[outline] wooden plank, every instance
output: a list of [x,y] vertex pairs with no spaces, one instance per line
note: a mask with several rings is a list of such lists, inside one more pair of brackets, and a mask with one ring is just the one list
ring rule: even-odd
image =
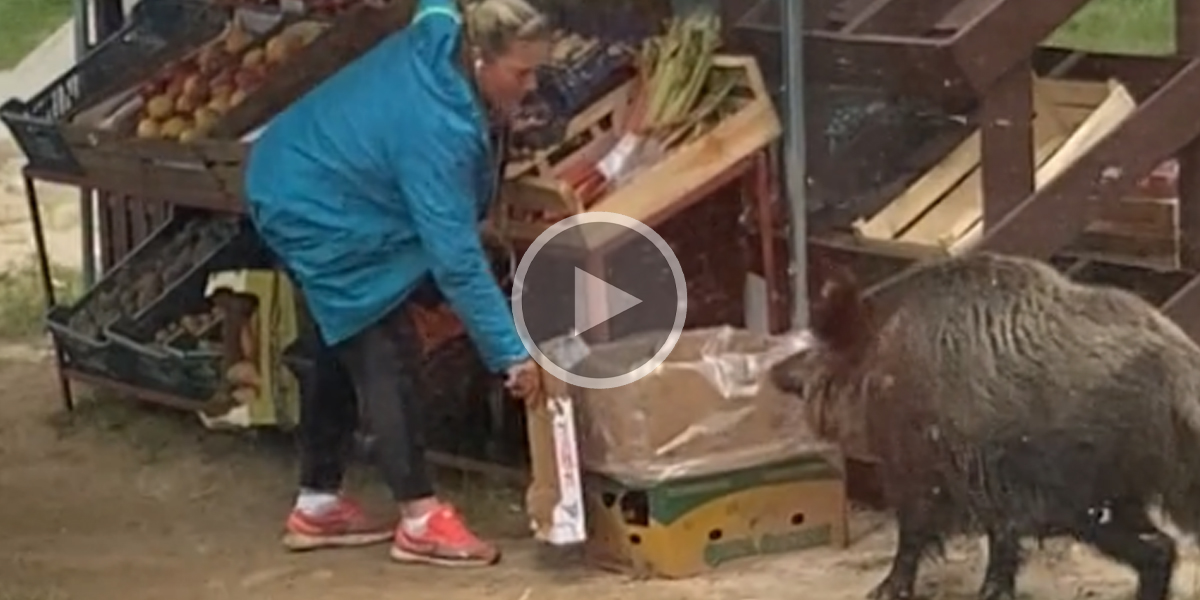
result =
[[959,145],[944,159],[920,177],[903,193],[867,221],[857,220],[852,226],[856,234],[866,238],[885,240],[894,238],[925,212],[930,206],[960,183],[977,169],[981,154],[981,133],[975,132]]
[[1163,306],[1162,311],[1172,319],[1194,340],[1200,340],[1200,275],[1196,275],[1170,298]]
[[129,233],[129,215],[124,197],[115,195],[110,197],[108,202],[112,217],[112,247],[114,264],[124,258],[132,250],[131,239]]
[[978,94],[986,94],[999,79],[1022,61],[1028,59],[1035,48],[1084,5],[1089,0],[1060,0],[1052,2],[1022,2],[994,0],[979,14],[965,24],[951,39],[952,53],[958,66]]
[[[894,239],[923,214],[936,202],[968,178],[979,165],[981,158],[981,133],[975,132],[949,153],[943,160],[921,176],[900,195],[879,212],[866,220],[859,219],[851,225],[856,233],[864,237],[878,239]],[[1055,99],[1068,96],[1078,87],[1072,82],[1034,78],[1033,94],[1036,113],[1043,119],[1054,119],[1046,123],[1057,129],[1070,129],[1075,123],[1059,114]],[[1083,89],[1090,90],[1089,85],[1097,85],[1083,82]],[[1103,101],[1102,96],[1093,107]],[[1107,90],[1107,86],[1099,84],[1101,88]]]
[[[1187,269],[1200,270],[1200,141],[1194,141],[1182,148],[1178,156],[1180,168],[1177,186],[1180,204],[1180,224],[1182,241],[1181,258]],[[1176,48],[1179,55],[1194,58],[1200,58],[1200,0],[1175,0],[1175,30]]]
[[1080,126],[1091,114],[1094,110],[1095,106],[1086,108],[1074,106],[1056,105],[1056,112],[1063,122],[1069,129],[1074,129]]
[[[1038,166],[1038,146],[1035,140],[1034,122],[1038,112],[1035,108],[1034,82],[1032,62],[1028,60],[1002,77],[982,101],[979,120],[981,132],[981,201],[985,225],[996,222],[1034,190],[1034,173]],[[1045,127],[1061,131],[1065,129],[1051,107],[1043,107],[1042,120]]]
[[[983,216],[983,177],[982,168],[976,168],[924,216],[901,235],[900,239],[909,243],[928,244],[946,247],[953,245],[954,241],[970,230]],[[1036,114],[1033,124],[1034,164],[1038,170],[1067,140],[1067,132],[1055,114],[1055,109],[1043,97],[1035,96],[1034,102]]]
[[[899,95],[910,95],[930,99],[945,106],[966,106],[974,102],[975,94],[963,74],[963,69],[955,63],[945,40],[871,34],[850,34],[812,30],[804,32],[806,71],[806,80],[827,84],[885,88]],[[760,52],[779,55],[778,34],[771,34],[770,41],[762,40]]]
[[1176,199],[1144,198],[1126,198],[1118,201],[1099,204],[1092,222],[1108,222],[1150,229],[1166,235],[1178,235],[1179,219],[1179,207]]
[[874,0],[844,25],[842,31],[849,33],[902,35],[921,36],[933,30],[938,22],[950,12],[962,0]]
[[1038,187],[1045,185],[1056,178],[1083,155],[1088,152],[1102,139],[1118,127],[1137,107],[1136,102],[1125,88],[1117,82],[1110,82],[1110,95],[1097,108],[1092,114],[1072,135],[1070,139],[1039,173]]
[[[982,168],[973,171],[967,178],[900,237],[904,242],[950,247],[961,237],[981,222],[983,217]],[[1040,168],[1068,140],[1067,136],[1060,133],[1052,134],[1052,129],[1035,120],[1035,132],[1034,141],[1037,145],[1034,155],[1034,163]]]
[[1044,97],[1054,105],[1065,108],[1078,108],[1092,111],[1107,99],[1111,91],[1108,82],[1064,79],[1055,79],[1040,77],[1035,80],[1035,88],[1037,94]]
[[[1083,124],[1072,133],[1070,137],[1054,155],[1039,168],[1036,178],[1036,188],[1040,190],[1051,183],[1108,134],[1118,127],[1136,108],[1136,104],[1125,88],[1116,82],[1109,82],[1110,94]],[[958,253],[966,251],[977,243],[985,231],[977,224],[967,230],[952,244],[951,253]]]
[[1091,224],[1078,239],[1063,250],[1062,254],[1106,263],[1162,270],[1173,270],[1179,268],[1179,236],[1163,236],[1144,231],[1132,230],[1113,223]]

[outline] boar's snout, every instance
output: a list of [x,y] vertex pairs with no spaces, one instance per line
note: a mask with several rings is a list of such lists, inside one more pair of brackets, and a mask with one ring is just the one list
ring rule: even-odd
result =
[[770,378],[774,385],[781,390],[797,396],[804,400],[806,389],[806,382],[810,381],[813,375],[814,350],[808,349],[789,356],[772,367],[770,371]]

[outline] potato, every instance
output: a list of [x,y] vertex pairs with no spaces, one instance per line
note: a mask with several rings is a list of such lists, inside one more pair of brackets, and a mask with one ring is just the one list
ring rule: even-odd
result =
[[183,329],[187,331],[191,336],[198,337],[203,331],[203,329],[206,324],[201,315],[187,315],[182,318],[180,323]]
[[266,64],[280,64],[286,61],[291,52],[290,41],[283,36],[278,35],[269,39],[263,47],[265,59]]
[[228,105],[230,109],[239,105],[244,102],[249,92],[239,89],[233,92],[228,101]]
[[230,395],[233,400],[239,405],[248,405],[256,401],[258,397],[258,391],[253,388],[239,387],[241,388],[235,388]]
[[138,138],[147,139],[155,139],[161,137],[161,131],[159,123],[151,118],[141,120],[138,124],[136,134]]
[[180,117],[174,117],[162,125],[161,130],[161,135],[166,138],[171,139],[178,139],[183,132],[189,128],[189,123],[184,119]]
[[195,129],[202,134],[209,132],[216,126],[220,118],[220,114],[213,110],[205,107],[197,109],[194,114]]
[[153,97],[146,103],[146,113],[152,119],[164,119],[170,116],[173,112],[176,99],[169,95],[164,93]]
[[257,314],[253,314],[250,318],[240,332],[240,350],[244,358],[253,359],[258,358],[257,329]]
[[192,128],[187,128],[181,132],[178,139],[182,143],[188,143],[200,139],[204,136],[204,132],[194,127]]
[[235,386],[256,388],[262,383],[257,368],[253,362],[249,361],[240,361],[231,366],[226,373],[226,379]]
[[242,58],[241,65],[244,68],[252,68],[261,66],[266,63],[266,55],[263,49],[256,48],[248,51]]
[[238,54],[253,42],[252,36],[240,27],[235,24],[229,29],[224,38],[224,43],[225,51],[229,54]]

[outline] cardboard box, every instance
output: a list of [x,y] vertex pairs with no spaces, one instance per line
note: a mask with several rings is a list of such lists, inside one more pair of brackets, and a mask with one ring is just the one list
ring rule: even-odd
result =
[[589,561],[601,567],[643,577],[684,578],[701,574],[729,561],[746,557],[787,552],[823,545],[846,546],[848,521],[842,468],[823,454],[809,454],[775,464],[680,480],[647,484],[625,483],[597,475],[585,476],[585,501],[588,531],[585,553]]
[[[718,476],[802,456],[823,456],[831,464],[842,464],[836,446],[817,440],[805,425],[801,403],[775,389],[766,378],[766,369],[807,342],[805,338],[771,338],[727,327],[686,331],[665,364],[635,383],[607,390],[577,389],[543,372],[543,397],[527,403],[527,425],[531,451],[532,481],[526,500],[536,538],[557,545],[581,543],[588,538],[585,516],[587,509],[582,473],[589,472],[645,490],[661,484],[705,476]],[[633,336],[625,340],[589,347],[577,337],[557,340],[542,348],[556,363],[576,372],[603,377],[633,361],[640,365],[639,353],[654,353],[657,347],[647,336]]]

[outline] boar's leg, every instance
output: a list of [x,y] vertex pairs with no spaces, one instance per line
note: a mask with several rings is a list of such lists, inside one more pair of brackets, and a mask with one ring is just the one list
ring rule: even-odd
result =
[[898,527],[899,531],[897,549],[889,572],[883,581],[868,594],[869,600],[907,600],[913,597],[916,578],[920,562],[927,552],[941,541],[938,531],[933,528],[932,514],[929,506],[911,506],[898,511]]
[[1020,566],[1020,548],[1019,537],[1007,528],[998,527],[988,529],[988,551],[987,566],[979,596],[980,600],[1013,600],[1015,596],[1015,579]]
[[1146,512],[1145,507],[1139,504],[1128,503],[1106,510],[1096,510],[1079,536],[1081,540],[1090,544],[1104,554],[1133,568],[1138,574],[1137,600],[1166,600],[1169,594],[1171,578],[1177,555],[1176,544],[1171,537],[1156,527]]

